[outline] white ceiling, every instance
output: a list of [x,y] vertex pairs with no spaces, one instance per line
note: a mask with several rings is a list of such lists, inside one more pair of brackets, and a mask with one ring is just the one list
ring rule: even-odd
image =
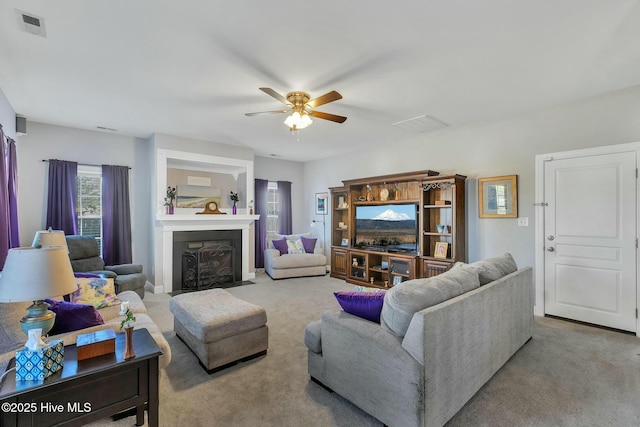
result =
[[[547,107],[640,84],[640,1],[634,0],[431,0],[394,1],[330,0],[312,3],[303,0],[185,1],[151,0],[0,0],[0,86],[17,113],[32,121],[96,130],[97,125],[117,129],[116,133],[146,138],[155,132],[253,148],[258,156],[276,155],[285,159],[305,161],[398,141],[415,135],[391,124],[426,113],[454,127]],[[283,105],[257,89],[264,86],[283,94],[293,90],[305,90],[314,98],[335,89],[345,98],[317,109],[349,117],[343,125],[318,119],[296,137],[282,122],[286,115],[244,116],[246,112],[281,109]],[[15,8],[45,18],[46,39],[22,31]]]

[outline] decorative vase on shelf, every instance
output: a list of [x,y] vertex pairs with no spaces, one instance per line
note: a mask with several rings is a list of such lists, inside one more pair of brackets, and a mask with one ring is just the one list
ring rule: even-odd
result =
[[235,215],[237,214],[237,209],[235,201],[232,207],[232,214]]
[[173,215],[174,213],[174,205],[172,201],[169,205],[167,210],[169,215]]
[[125,335],[125,349],[123,355],[123,359],[129,359],[135,357],[135,352],[133,346],[133,340],[132,342],[134,326],[124,327]]

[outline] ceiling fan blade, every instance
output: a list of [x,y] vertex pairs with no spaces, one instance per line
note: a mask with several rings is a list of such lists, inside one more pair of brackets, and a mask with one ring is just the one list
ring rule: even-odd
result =
[[291,111],[289,110],[275,110],[271,111],[255,112],[249,113],[245,113],[245,115],[250,117],[258,115],[269,114],[276,114],[287,113]]
[[260,90],[276,99],[286,105],[291,105],[286,98],[281,95],[274,90],[270,88],[261,87]]
[[339,93],[335,91],[330,92],[325,94],[319,97],[309,101],[306,105],[312,108],[314,108],[343,98]]
[[310,111],[308,114],[311,116],[318,118],[327,120],[339,123],[342,123],[347,120],[347,117],[316,111]]

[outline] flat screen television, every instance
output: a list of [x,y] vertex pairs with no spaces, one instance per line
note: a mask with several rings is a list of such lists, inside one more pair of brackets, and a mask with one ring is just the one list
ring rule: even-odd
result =
[[418,232],[418,225],[417,216],[418,204],[386,204],[382,205],[355,205],[355,238],[354,247],[391,252],[403,252],[412,253],[417,252]]

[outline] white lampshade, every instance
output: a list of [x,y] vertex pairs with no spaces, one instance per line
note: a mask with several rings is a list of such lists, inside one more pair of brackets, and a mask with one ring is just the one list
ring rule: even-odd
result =
[[78,290],[66,247],[58,246],[46,246],[41,248],[29,247],[14,248],[9,250],[0,279],[0,302],[14,302],[42,300],[46,298],[65,295]]
[[297,110],[287,117],[287,118],[284,122],[287,126],[294,130],[304,129],[313,123],[313,122],[307,113],[305,112],[301,115]]
[[37,231],[34,237],[32,244],[33,247],[50,246],[62,246],[67,247],[64,231],[60,230],[54,230],[51,229],[47,230],[43,230]]

